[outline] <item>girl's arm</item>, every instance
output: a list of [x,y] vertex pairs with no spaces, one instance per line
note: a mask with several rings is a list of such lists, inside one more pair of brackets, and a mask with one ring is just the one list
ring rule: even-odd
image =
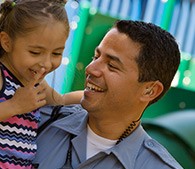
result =
[[11,100],[6,100],[8,101],[1,102],[0,105],[0,121],[6,120],[7,119],[15,115],[16,110],[15,109],[14,105],[12,105]]
[[17,89],[13,97],[5,101],[0,103],[0,121],[4,120],[13,116],[16,115],[27,113],[37,109],[38,108],[43,106],[46,104],[45,93],[45,89],[43,85],[40,85],[35,88],[33,83],[30,83],[30,84],[24,87],[21,87]]
[[[46,98],[45,89],[44,85],[41,84],[36,87],[35,86],[38,82],[38,80],[42,74],[40,73],[41,74],[37,74],[34,79],[30,82],[26,86],[18,88],[12,98],[11,98],[0,103],[0,121],[6,120],[7,119],[15,115],[17,115],[27,113],[37,109],[38,108],[44,106],[46,103]],[[0,86],[2,86],[2,79],[0,75]]]
[[43,83],[46,89],[46,98],[47,104],[52,105],[64,105],[75,104],[79,104],[81,99],[83,95],[83,91],[79,90],[81,91],[76,91],[72,92],[62,95],[57,92],[52,88],[48,85],[48,84],[45,80],[41,83]]

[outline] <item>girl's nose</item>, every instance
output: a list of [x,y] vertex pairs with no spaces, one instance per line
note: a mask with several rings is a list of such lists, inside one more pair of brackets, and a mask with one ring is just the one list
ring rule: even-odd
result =
[[52,67],[52,61],[50,56],[45,57],[44,59],[40,65],[40,66],[45,68],[46,70],[50,70]]

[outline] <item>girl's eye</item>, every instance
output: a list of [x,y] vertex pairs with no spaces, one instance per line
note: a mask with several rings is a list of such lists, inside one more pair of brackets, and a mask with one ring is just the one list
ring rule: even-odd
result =
[[31,54],[35,55],[39,55],[40,53],[41,52],[29,51]]
[[56,56],[61,56],[62,54],[63,53],[59,53],[56,52],[52,54]]

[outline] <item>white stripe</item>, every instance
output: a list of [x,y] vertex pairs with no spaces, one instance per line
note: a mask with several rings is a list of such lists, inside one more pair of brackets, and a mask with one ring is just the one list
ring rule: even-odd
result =
[[20,147],[24,149],[25,148],[32,150],[36,149],[37,147],[37,145],[33,144],[34,145],[25,143],[14,141],[16,140],[11,141],[7,139],[1,139],[0,137],[0,142],[3,144],[8,144],[9,146],[13,146],[13,145],[17,147]]
[[9,90],[5,89],[5,93],[7,97],[8,96],[12,95],[13,96],[15,92],[14,90]]
[[5,80],[10,84],[10,85],[15,87],[17,89],[22,86],[16,84],[8,79]]
[[26,129],[25,130],[21,128],[19,129],[15,127],[5,126],[4,126],[0,124],[0,129],[4,131],[7,130],[11,132],[15,131],[15,132],[19,134],[20,133],[24,134],[25,135],[29,135],[30,137],[30,135],[35,137],[36,136],[36,132],[32,131],[30,131]]

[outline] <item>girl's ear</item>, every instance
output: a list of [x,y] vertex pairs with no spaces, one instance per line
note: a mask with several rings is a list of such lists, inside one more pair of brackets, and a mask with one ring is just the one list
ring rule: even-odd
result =
[[11,39],[7,33],[5,32],[1,32],[0,35],[0,42],[2,47],[6,52],[10,52],[12,47],[11,43]]

